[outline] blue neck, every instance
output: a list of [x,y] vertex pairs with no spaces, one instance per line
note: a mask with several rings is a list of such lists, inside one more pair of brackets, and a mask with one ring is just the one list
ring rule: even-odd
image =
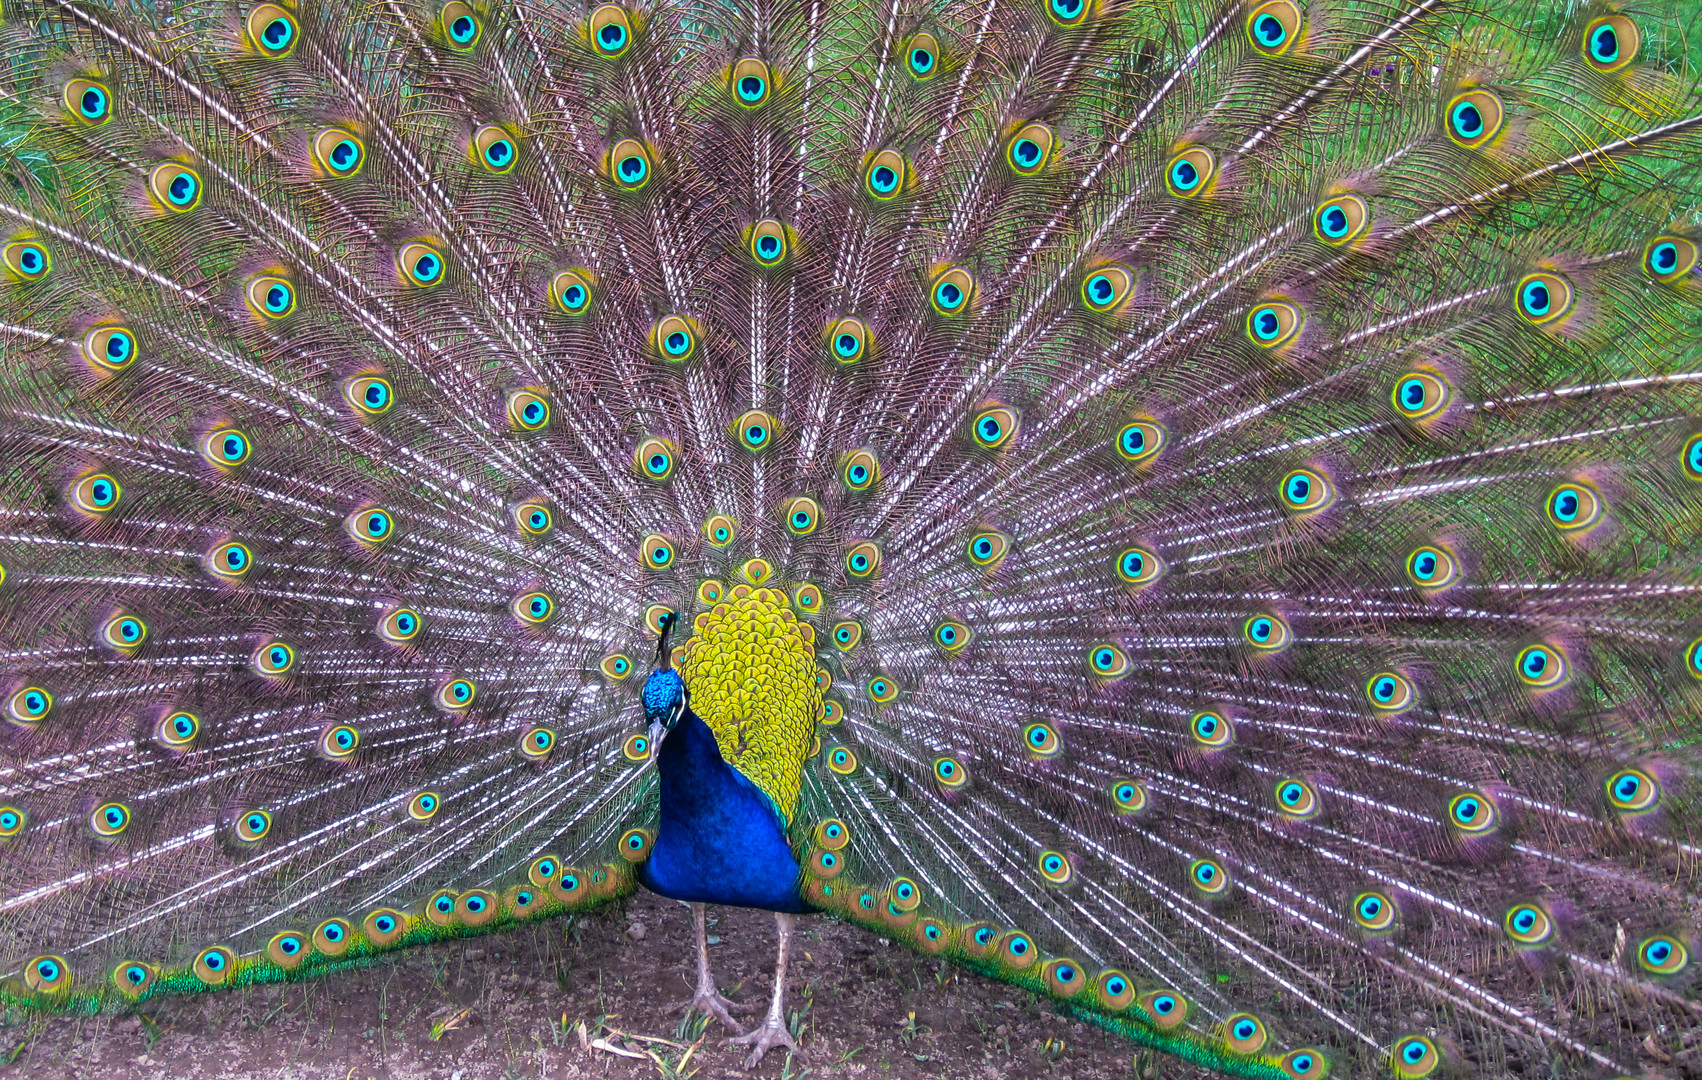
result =
[[657,840],[639,875],[643,885],[672,899],[799,913],[809,910],[798,891],[801,871],[770,800],[749,780],[725,762],[708,727],[689,707],[675,728],[662,740],[658,755],[660,818]]

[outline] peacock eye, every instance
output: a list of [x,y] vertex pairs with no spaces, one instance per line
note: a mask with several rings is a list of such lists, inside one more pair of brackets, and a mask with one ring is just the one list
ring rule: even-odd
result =
[[250,12],[244,24],[251,42],[258,53],[268,59],[279,59],[287,56],[296,48],[300,35],[300,27],[293,15],[277,4],[264,3],[255,6]]
[[1006,150],[1006,161],[1010,168],[1020,176],[1030,176],[1038,174],[1051,159],[1056,140],[1052,129],[1043,123],[1033,122],[1023,126],[1008,142]]
[[896,699],[900,689],[897,683],[889,677],[884,675],[878,675],[868,680],[866,684],[866,690],[870,700],[879,705],[885,705]]
[[148,175],[148,189],[161,207],[175,214],[185,214],[201,204],[201,174],[192,168],[172,162],[168,162],[163,165],[155,165]]
[[1662,284],[1672,284],[1684,278],[1695,270],[1702,255],[1702,250],[1696,242],[1685,237],[1670,235],[1654,237],[1645,247],[1642,262],[1643,271]]
[[836,624],[833,629],[831,635],[834,645],[841,651],[847,652],[855,648],[860,642],[863,635],[863,629],[860,623],[852,621],[847,621]]
[[7,700],[6,710],[8,718],[15,724],[28,728],[32,728],[46,719],[52,708],[54,699],[51,692],[41,687],[27,686],[14,692]]
[[609,3],[602,5],[592,12],[588,25],[589,39],[596,54],[606,58],[617,58],[630,46],[633,36],[632,26],[627,11],[618,4]]
[[935,276],[930,283],[929,296],[930,302],[937,313],[946,316],[957,316],[969,311],[975,292],[975,280],[966,267],[956,266],[946,269]]
[[511,427],[522,432],[535,432],[546,428],[550,424],[552,411],[548,397],[540,389],[515,389],[506,396],[506,411]]
[[380,637],[391,644],[402,645],[410,644],[418,640],[423,630],[423,617],[412,609],[403,607],[393,609],[384,614],[379,622],[377,631]]
[[1586,25],[1582,49],[1585,60],[1592,69],[1605,74],[1621,71],[1635,61],[1640,48],[1640,34],[1635,23],[1621,14],[1597,17]]
[[775,267],[784,262],[789,252],[789,245],[785,226],[775,219],[765,219],[755,223],[749,232],[749,251],[758,264],[765,267]]
[[1145,784],[1132,780],[1121,780],[1113,783],[1110,788],[1114,806],[1120,814],[1135,814],[1144,811],[1148,804],[1149,795]]
[[476,697],[476,687],[472,680],[464,678],[456,678],[445,682],[439,688],[434,696],[435,705],[445,711],[455,713],[463,712],[470,708]]
[[1009,442],[1016,432],[1019,424],[1018,414],[1007,406],[995,406],[981,410],[971,421],[971,435],[977,447],[988,450],[999,449]]
[[1159,580],[1165,573],[1166,567],[1163,561],[1155,552],[1139,547],[1122,550],[1114,559],[1114,568],[1119,580],[1126,585],[1138,588],[1143,588]]
[[872,341],[872,336],[868,325],[861,319],[848,316],[839,319],[829,326],[827,336],[831,355],[836,362],[842,364],[853,364],[865,358]]
[[731,544],[736,537],[736,527],[732,519],[723,515],[715,515],[707,519],[703,527],[703,534],[710,544],[717,547],[725,547]]
[[107,123],[112,118],[114,102],[110,92],[106,86],[100,82],[90,78],[72,78],[63,85],[62,100],[68,112],[81,124],[92,127]]
[[1167,189],[1175,197],[1186,199],[1195,199],[1210,189],[1217,167],[1215,156],[1208,148],[1201,146],[1191,146],[1170,157],[1164,169],[1164,178]]
[[175,711],[162,716],[155,726],[154,736],[158,742],[169,749],[180,750],[192,745],[199,735],[201,724],[196,714],[183,711]]
[[617,141],[609,152],[607,166],[608,174],[621,191],[637,191],[644,187],[650,179],[652,170],[650,154],[646,147],[636,139],[627,138]]
[[955,790],[963,787],[968,781],[968,772],[958,759],[948,756],[942,756],[934,761],[933,774],[937,782],[946,790]]
[[1394,927],[1398,914],[1398,909],[1389,897],[1379,892],[1369,891],[1358,894],[1353,901],[1352,914],[1355,921],[1362,929],[1374,932],[1382,932]]
[[845,460],[841,473],[842,480],[846,487],[855,493],[869,490],[879,478],[879,469],[877,460],[872,452],[867,450],[859,450],[850,454]]
[[649,569],[659,571],[670,569],[676,560],[675,546],[670,538],[659,534],[651,534],[642,540],[640,552],[643,565]]
[[734,431],[742,448],[753,453],[764,451],[772,446],[778,434],[779,424],[771,414],[758,410],[752,410],[740,416],[734,423]]
[[1419,546],[1410,552],[1404,564],[1405,571],[1409,579],[1422,590],[1433,591],[1444,589],[1454,584],[1460,577],[1460,565],[1451,550],[1439,544]]
[[1084,304],[1091,311],[1097,313],[1112,313],[1126,303],[1133,294],[1136,278],[1132,271],[1122,266],[1110,265],[1100,267],[1089,274],[1083,281],[1080,294]]
[[1498,813],[1495,806],[1488,797],[1478,792],[1472,791],[1455,795],[1449,802],[1447,808],[1447,819],[1452,826],[1461,832],[1470,835],[1481,835],[1494,830],[1498,823]]
[[297,663],[297,654],[293,647],[284,642],[273,641],[261,645],[251,656],[251,666],[256,674],[269,678],[280,678],[291,673]]
[[132,614],[121,612],[110,617],[101,627],[101,639],[108,646],[126,655],[133,655],[148,638],[149,628],[143,620]]
[[315,163],[324,175],[333,179],[346,179],[357,175],[363,167],[366,157],[364,141],[353,132],[340,128],[327,128],[318,132],[312,143],[312,155]]
[[1605,509],[1601,498],[1593,488],[1582,483],[1565,482],[1552,489],[1545,503],[1545,511],[1551,525],[1563,533],[1581,534],[1588,531],[1602,519]]
[[415,288],[432,288],[442,283],[446,275],[446,263],[443,255],[430,244],[416,241],[403,246],[397,254],[397,267],[404,282]]
[[1276,653],[1285,649],[1292,643],[1292,632],[1288,623],[1278,615],[1263,613],[1248,617],[1242,624],[1242,640],[1257,653]]
[[1209,858],[1203,858],[1193,862],[1189,869],[1189,878],[1194,887],[1208,896],[1222,895],[1230,886],[1230,876],[1221,863]]
[[518,159],[518,147],[514,137],[507,131],[498,125],[483,125],[474,131],[471,141],[470,148],[476,163],[493,174],[501,175],[512,171]]
[[1415,369],[1398,378],[1391,393],[1391,401],[1397,413],[1402,419],[1419,422],[1433,419],[1446,409],[1452,398],[1452,386],[1436,372]]
[[1314,236],[1323,243],[1333,247],[1342,246],[1363,237],[1370,227],[1372,220],[1368,204],[1357,194],[1344,194],[1332,198],[1320,204],[1313,213]]
[[247,546],[239,542],[231,541],[213,546],[203,559],[203,564],[208,571],[218,577],[233,581],[241,580],[250,572],[253,566],[252,552]]
[[668,362],[682,363],[690,359],[698,348],[696,334],[691,324],[683,316],[669,315],[659,319],[652,331],[652,337],[655,347],[662,358]]
[[1365,683],[1365,695],[1373,711],[1386,716],[1396,715],[1411,708],[1416,700],[1416,689],[1411,681],[1399,673],[1386,671],[1375,674]]
[[551,730],[543,727],[535,727],[525,732],[521,737],[519,744],[522,754],[529,759],[538,760],[546,757],[554,750],[557,735]]
[[1268,1029],[1258,1018],[1248,1013],[1237,1013],[1226,1019],[1223,1026],[1225,1043],[1232,1052],[1240,1054],[1256,1054],[1264,1045],[1268,1036]]
[[1026,726],[1023,731],[1023,742],[1028,754],[1038,758],[1047,758],[1054,757],[1060,753],[1062,748],[1061,738],[1055,728],[1044,722],[1034,722]]
[[1190,721],[1189,728],[1191,735],[1200,746],[1209,749],[1220,749],[1232,744],[1234,737],[1234,726],[1230,719],[1222,713],[1214,710],[1205,710],[1195,714]]
[[1133,464],[1150,464],[1163,448],[1168,438],[1166,429],[1155,421],[1142,419],[1129,422],[1119,430],[1115,443],[1117,452],[1124,461]]
[[349,379],[344,384],[344,399],[362,415],[372,417],[381,416],[391,409],[395,398],[393,385],[387,378],[376,375],[365,375]]
[[593,298],[590,273],[580,269],[563,269],[552,275],[550,286],[550,302],[558,313],[570,316],[582,315],[588,310]]
[[1093,677],[1103,681],[1115,680],[1127,674],[1131,668],[1131,663],[1126,653],[1117,645],[1109,643],[1101,643],[1090,646],[1087,652],[1088,667]]
[[885,148],[871,155],[865,165],[863,176],[864,191],[874,199],[884,202],[896,198],[902,191],[909,173],[907,160],[897,149]]
[[677,459],[677,454],[672,442],[658,437],[650,437],[641,442],[635,452],[635,464],[640,475],[649,480],[660,482],[665,481],[672,475]]
[[790,533],[796,536],[804,536],[814,532],[819,523],[821,510],[816,501],[808,497],[800,496],[790,500],[782,509],[781,517]]
[[1570,680],[1570,665],[1564,652],[1557,646],[1551,643],[1539,643],[1525,647],[1515,656],[1514,665],[1516,676],[1527,687],[1538,692],[1556,689]]
[[128,827],[131,821],[131,813],[128,807],[119,802],[110,802],[99,806],[89,815],[89,825],[98,836],[109,838],[123,833]]
[[940,48],[936,35],[926,32],[921,32],[912,36],[904,48],[909,74],[918,81],[925,81],[933,76],[939,68]]
[[1081,25],[1086,19],[1088,12],[1088,0],[1043,0],[1049,18],[1058,25],[1066,27],[1075,27]]
[[280,320],[294,313],[297,303],[296,290],[289,280],[274,274],[261,274],[247,280],[244,289],[244,297],[250,309],[265,320]]
[[1683,971],[1689,964],[1689,950],[1685,943],[1670,935],[1658,934],[1641,941],[1636,954],[1639,966],[1649,974],[1661,976],[1675,975]]
[[375,548],[389,541],[395,533],[396,519],[390,511],[383,507],[369,506],[355,510],[345,521],[345,531],[353,539],[364,547]]
[[458,0],[452,0],[441,8],[438,23],[450,48],[463,52],[472,50],[478,43],[482,32],[482,25],[476,12],[467,4]]
[[73,484],[69,492],[69,499],[75,508],[86,514],[97,517],[105,515],[117,507],[123,495],[123,489],[116,479],[105,473],[95,473],[83,477]]
[[1555,929],[1552,919],[1544,909],[1532,903],[1521,903],[1510,907],[1504,915],[1503,928],[1510,939],[1518,945],[1530,947],[1546,944],[1552,939]]
[[1566,277],[1550,272],[1540,271],[1523,276],[1515,287],[1516,304],[1519,315],[1533,325],[1542,326],[1551,324],[1565,316],[1574,305],[1574,289]]
[[1249,42],[1260,55],[1271,57],[1282,55],[1291,47],[1298,34],[1302,19],[1299,9],[1291,0],[1270,0],[1255,8],[1248,17],[1246,27]]
[[1604,785],[1609,803],[1618,812],[1639,813],[1653,809],[1659,804],[1662,794],[1659,784],[1649,772],[1635,768],[1625,768],[1608,777]]
[[122,327],[106,326],[93,329],[85,336],[80,350],[87,361],[101,374],[114,374],[129,368],[139,356],[138,340],[131,331]]
[[1458,146],[1468,149],[1478,149],[1489,143],[1503,127],[1505,116],[1504,104],[1496,94],[1486,89],[1476,89],[1454,96],[1444,108],[1444,128],[1449,139]]
[[1275,349],[1292,342],[1299,334],[1304,325],[1305,317],[1301,307],[1285,301],[1270,301],[1254,306],[1248,313],[1245,332],[1249,341],[1259,349]]
[[536,538],[548,534],[553,526],[553,515],[550,508],[540,503],[521,503],[515,509],[515,520],[522,536]]
[[1010,538],[994,530],[973,535],[967,545],[967,554],[971,564],[990,573],[997,568],[1010,549]]
[[954,653],[962,649],[968,642],[971,635],[968,627],[960,622],[948,620],[937,625],[933,632],[934,642],[949,653]]
[[830,770],[841,775],[848,775],[856,771],[857,765],[857,757],[846,747],[836,747],[828,754],[827,763]]
[[1055,885],[1067,884],[1073,876],[1073,868],[1069,860],[1061,853],[1049,850],[1041,852],[1038,858],[1038,868],[1043,878],[1048,882]]
[[766,103],[770,97],[772,85],[772,74],[767,64],[759,58],[747,57],[737,61],[731,68],[729,81],[734,101],[741,107],[749,109],[757,108]]
[[431,820],[441,809],[442,801],[438,794],[429,790],[416,793],[410,800],[408,804],[408,813],[413,820],[422,822]]
[[1278,811],[1285,817],[1294,820],[1304,820],[1317,816],[1321,809],[1322,803],[1315,788],[1309,782],[1296,778],[1279,780],[1274,789],[1274,793]]
[[46,277],[51,269],[51,256],[47,247],[35,240],[9,242],[0,252],[0,258],[11,272],[23,281],[39,281]]
[[548,622],[555,612],[555,606],[552,598],[546,592],[536,591],[518,596],[511,605],[511,612],[523,625],[538,626]]
[[1312,468],[1300,468],[1291,471],[1284,476],[1279,486],[1281,501],[1284,510],[1296,516],[1308,516],[1326,508],[1334,501],[1335,491],[1328,477],[1320,470]]
[[265,838],[272,826],[272,819],[270,814],[264,811],[254,810],[241,815],[237,819],[234,826],[234,832],[237,839],[246,844],[256,843]]

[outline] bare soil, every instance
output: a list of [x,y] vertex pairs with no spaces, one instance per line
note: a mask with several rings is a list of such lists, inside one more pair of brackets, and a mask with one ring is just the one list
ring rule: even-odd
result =
[[[569,1080],[585,1077],[685,1079],[747,1076],[764,1080],[1038,1078],[1203,1080],[1208,1074],[1176,1060],[1139,1056],[1129,1042],[1057,1014],[1039,997],[886,943],[858,928],[820,917],[802,918],[788,977],[788,1012],[801,1049],[795,1056],[778,1049],[747,1073],[744,1047],[728,1046],[718,1022],[681,1022],[696,977],[689,911],[682,905],[642,892],[621,908],[575,920],[556,920],[464,942],[406,950],[374,966],[317,980],[148,1001],[135,1016],[9,1017],[0,1031],[0,1075],[135,1080],[169,1077],[358,1080]],[[775,933],[772,915],[740,909],[711,908],[712,959],[723,994],[762,1013],[771,991]],[[632,1059],[591,1044],[598,1041],[642,1056]]]

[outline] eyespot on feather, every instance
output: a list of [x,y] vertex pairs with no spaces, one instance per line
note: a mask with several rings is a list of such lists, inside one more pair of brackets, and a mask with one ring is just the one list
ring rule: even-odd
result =
[[272,60],[281,59],[291,54],[299,42],[301,34],[299,24],[291,12],[278,4],[262,3],[252,8],[245,20],[244,25],[249,43],[260,56]]
[[730,93],[735,104],[742,108],[751,109],[759,108],[769,100],[773,89],[773,75],[768,65],[761,59],[754,57],[745,57],[735,62],[729,71],[728,84]]
[[482,32],[482,23],[476,11],[468,4],[459,0],[451,0],[441,8],[437,21],[438,26],[448,47],[459,52],[469,52],[478,45]]
[[367,154],[364,142],[360,136],[344,128],[331,127],[319,130],[310,144],[313,163],[323,178],[340,180],[352,178],[360,173],[364,166]]
[[641,190],[649,183],[654,170],[649,149],[637,139],[626,138],[617,141],[609,151],[606,163],[607,174],[618,190],[632,193]]
[[1281,56],[1292,48],[1300,33],[1302,22],[1301,12],[1291,0],[1268,0],[1251,10],[1246,23],[1247,40],[1259,55],[1267,57]]
[[608,59],[619,57],[630,47],[633,39],[633,26],[627,10],[618,4],[608,3],[598,7],[592,12],[587,25],[587,36],[596,55]]
[[930,303],[934,311],[941,316],[954,317],[966,314],[972,307],[976,292],[976,280],[966,267],[954,266],[940,271],[930,280],[928,294]]
[[1179,199],[1196,199],[1212,190],[1217,170],[1217,160],[1212,151],[1204,146],[1190,146],[1179,151],[1170,158],[1164,168],[1164,182],[1169,193]]
[[1147,992],[1139,1000],[1139,1005],[1152,1019],[1153,1025],[1160,1031],[1167,1032],[1179,1028],[1186,1020],[1189,1010],[1188,1000],[1175,990],[1161,989]]
[[0,259],[11,274],[20,282],[36,282],[45,279],[52,270],[52,259],[51,250],[38,240],[32,238],[11,241],[0,250]]
[[1442,125],[1445,135],[1454,145],[1466,149],[1480,149],[1490,144],[1504,127],[1506,117],[1504,104],[1497,94],[1485,88],[1478,88],[1456,94],[1444,105]]

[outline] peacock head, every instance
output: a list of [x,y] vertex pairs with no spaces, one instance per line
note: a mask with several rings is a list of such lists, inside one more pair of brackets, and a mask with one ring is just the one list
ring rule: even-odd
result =
[[653,746],[657,746],[665,734],[673,729],[683,716],[688,705],[689,693],[679,672],[673,668],[669,643],[671,633],[678,619],[678,614],[670,613],[659,619],[660,631],[657,665],[647,678],[642,695],[646,719],[650,725]]

